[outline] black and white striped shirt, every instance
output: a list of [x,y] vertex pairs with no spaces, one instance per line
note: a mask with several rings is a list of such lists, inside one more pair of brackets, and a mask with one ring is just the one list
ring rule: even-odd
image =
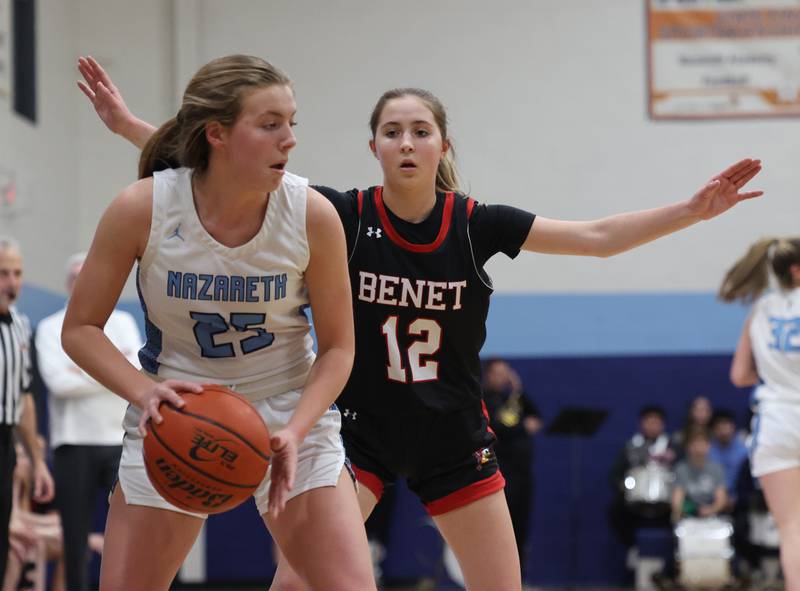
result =
[[31,334],[30,323],[27,317],[12,307],[6,314],[0,313],[0,425],[15,425],[19,422],[22,410],[21,395],[29,390],[31,379],[31,367],[29,351]]

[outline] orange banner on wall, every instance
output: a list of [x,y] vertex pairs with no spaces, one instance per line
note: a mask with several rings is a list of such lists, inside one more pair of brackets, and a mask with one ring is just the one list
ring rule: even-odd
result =
[[648,9],[649,103],[651,118],[670,119],[800,115],[800,0],[646,0]]

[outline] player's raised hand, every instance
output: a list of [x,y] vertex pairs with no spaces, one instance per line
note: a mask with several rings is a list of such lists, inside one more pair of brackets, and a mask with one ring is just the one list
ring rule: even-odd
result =
[[80,57],[78,61],[78,68],[84,80],[77,82],[79,88],[89,99],[98,115],[108,129],[115,133],[124,135],[124,130],[135,119],[125,103],[122,96],[100,64],[94,58],[90,57]]
[[745,185],[761,171],[761,160],[745,159],[734,164],[715,176],[691,198],[689,205],[690,211],[701,219],[707,220],[717,216],[744,200],[751,199],[762,195],[763,191],[740,192]]

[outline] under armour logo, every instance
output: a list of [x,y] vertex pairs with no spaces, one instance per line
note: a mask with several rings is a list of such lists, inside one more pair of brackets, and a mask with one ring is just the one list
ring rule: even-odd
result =
[[370,237],[381,238],[382,234],[382,229],[380,228],[374,228],[370,226],[369,228],[368,226],[367,236]]
[[345,418],[352,418],[352,420],[356,420],[357,415],[357,411],[352,411],[349,409],[345,409],[343,413],[342,413]]
[[174,230],[172,234],[170,234],[167,238],[167,240],[177,237],[178,238],[182,241],[186,241],[180,233],[180,231],[181,223],[179,223]]

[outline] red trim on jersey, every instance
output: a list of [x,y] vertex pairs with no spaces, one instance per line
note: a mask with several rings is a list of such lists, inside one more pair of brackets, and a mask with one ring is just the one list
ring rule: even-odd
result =
[[363,485],[373,493],[378,501],[380,499],[384,489],[384,485],[381,479],[376,475],[370,472],[360,469],[353,464],[351,464],[354,474],[355,472],[357,482]]
[[468,220],[471,219],[471,216],[473,212],[474,207],[476,204],[475,200],[470,197],[467,197],[467,216]]
[[359,191],[358,193],[357,200],[358,214],[360,219],[362,213],[363,205],[363,191]]
[[491,477],[474,483],[456,491],[446,496],[426,504],[426,509],[431,516],[435,516],[443,514],[465,506],[501,490],[505,487],[506,481],[499,469]]
[[491,427],[489,414],[484,400],[482,398],[481,401],[482,411],[487,421],[487,429],[490,433],[496,437],[495,433]]
[[454,194],[451,192],[446,193],[441,225],[439,232],[434,242],[427,244],[417,244],[411,243],[402,238],[392,225],[386,212],[382,197],[382,187],[376,187],[374,194],[374,202],[381,222],[389,237],[394,243],[403,248],[412,252],[421,253],[429,253],[439,248],[447,236],[451,222],[454,203]]

